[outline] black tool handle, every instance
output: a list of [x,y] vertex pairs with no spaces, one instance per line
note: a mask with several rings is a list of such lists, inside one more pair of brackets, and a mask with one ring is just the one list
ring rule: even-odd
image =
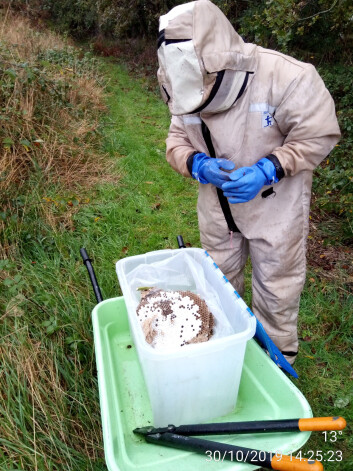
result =
[[222,443],[213,442],[213,441],[179,435],[171,433],[157,433],[157,434],[145,436],[146,441],[152,443],[198,453],[205,455],[205,461],[221,461],[226,460],[234,462],[243,462],[269,469],[273,469],[283,471],[323,471],[323,465],[318,461],[314,460],[298,459],[291,456],[278,454]]
[[183,237],[180,235],[177,236],[178,247],[181,248],[186,248],[185,244],[184,243]]
[[299,431],[299,427],[298,425],[299,419],[294,419],[290,420],[275,420],[265,421],[243,422],[235,422],[215,423],[177,426],[171,432],[187,436],[194,435],[221,435],[233,433],[242,434],[252,433],[275,432]]
[[97,302],[99,303],[104,300],[103,299],[94,270],[92,265],[92,261],[89,257],[85,248],[81,248],[80,251],[81,257],[82,255],[83,262],[87,269],[91,282]]
[[219,435],[235,433],[238,434],[257,433],[272,432],[289,432],[343,430],[346,426],[346,420],[342,417],[315,417],[313,418],[305,418],[285,419],[262,421],[234,422],[215,423],[203,424],[196,424],[176,426],[170,425],[164,429],[156,429],[156,433],[166,431],[186,436],[194,435]]

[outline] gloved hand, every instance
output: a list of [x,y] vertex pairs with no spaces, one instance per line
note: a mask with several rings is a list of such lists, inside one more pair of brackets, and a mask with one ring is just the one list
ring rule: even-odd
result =
[[271,185],[279,181],[276,174],[276,167],[268,158],[263,158],[251,167],[242,167],[229,174],[229,181],[224,183],[222,186],[222,190],[230,203],[243,203],[252,200],[258,193],[264,185]]
[[221,170],[222,167],[225,170],[233,170],[235,167],[234,163],[226,159],[220,158],[212,158],[203,153],[198,153],[193,156],[192,173],[192,177],[200,182],[204,184],[210,183],[216,186],[216,187],[221,188],[224,183],[230,179],[230,174],[226,172]]

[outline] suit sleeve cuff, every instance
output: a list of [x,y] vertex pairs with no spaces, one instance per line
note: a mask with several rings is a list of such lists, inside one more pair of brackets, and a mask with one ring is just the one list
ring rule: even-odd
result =
[[193,152],[188,158],[186,164],[189,172],[192,177],[192,172],[193,162],[194,156],[199,152],[195,151],[197,152]]
[[276,171],[276,176],[278,181],[280,181],[285,175],[283,168],[280,162],[276,156],[272,154],[269,154],[269,155],[265,157],[272,162],[275,167]]

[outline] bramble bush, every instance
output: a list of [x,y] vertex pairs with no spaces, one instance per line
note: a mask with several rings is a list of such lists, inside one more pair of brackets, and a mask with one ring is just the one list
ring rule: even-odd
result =
[[317,54],[319,58],[336,62],[338,53],[341,61],[351,61],[351,52],[353,41],[352,29],[353,23],[353,5],[350,0],[314,0],[305,0],[298,2],[291,0],[269,0],[265,2],[258,0],[254,0],[235,21],[239,31],[248,41],[252,41],[265,47],[277,49],[307,58]]

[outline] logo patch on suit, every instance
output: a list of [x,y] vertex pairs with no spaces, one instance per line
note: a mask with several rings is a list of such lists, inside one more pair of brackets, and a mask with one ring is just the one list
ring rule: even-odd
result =
[[264,128],[269,127],[273,125],[275,121],[273,117],[269,112],[270,111],[263,111],[262,114],[262,128]]

